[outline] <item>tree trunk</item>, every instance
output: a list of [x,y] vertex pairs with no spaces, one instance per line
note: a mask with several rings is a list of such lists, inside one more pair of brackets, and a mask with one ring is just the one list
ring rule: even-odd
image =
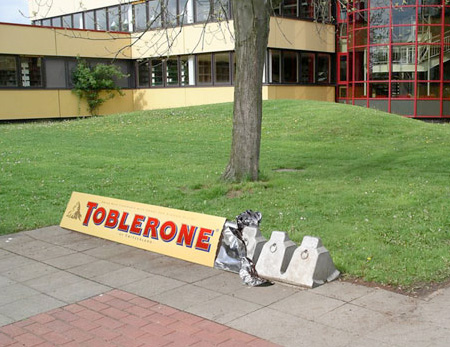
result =
[[235,36],[236,72],[234,99],[232,144],[230,160],[223,176],[226,180],[241,181],[245,179],[258,180],[261,134],[262,108],[262,79],[268,40],[270,15],[267,0],[232,0],[232,8]]

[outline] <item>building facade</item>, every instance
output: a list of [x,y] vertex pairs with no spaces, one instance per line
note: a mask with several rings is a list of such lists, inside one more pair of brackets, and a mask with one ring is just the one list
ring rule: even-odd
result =
[[[117,64],[129,77],[118,82],[125,92],[125,96],[111,100],[100,111],[105,113],[194,105],[233,101],[234,65],[233,25],[229,0],[88,0],[82,1],[53,0],[50,8],[38,1],[29,0],[30,13],[34,19],[32,26],[0,24],[0,102],[5,106],[0,112],[0,119],[69,117],[83,115],[87,113],[71,92],[71,72],[76,65],[76,56],[85,59],[91,64],[101,62]],[[389,0],[344,1],[318,0],[284,0],[273,10],[264,76],[263,99],[289,98],[334,101],[375,108],[412,117],[450,117],[449,72],[450,42],[450,4],[445,0],[404,0],[400,6]],[[37,104],[41,100],[48,100],[44,105],[24,106]],[[18,102],[25,99],[31,103]]]

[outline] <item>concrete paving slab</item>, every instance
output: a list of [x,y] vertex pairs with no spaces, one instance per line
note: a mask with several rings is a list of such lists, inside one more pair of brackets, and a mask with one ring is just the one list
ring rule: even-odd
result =
[[79,276],[71,274],[67,272],[63,271],[58,271],[53,273],[23,282],[22,284],[34,289],[38,291],[43,293],[47,293],[53,290],[69,285],[74,284],[82,280]]
[[67,235],[72,233],[72,231],[65,229],[62,228],[58,226],[48,226],[50,227],[46,227],[32,230],[28,231],[25,231],[24,234],[38,240],[49,241],[53,240],[54,238],[65,234]]
[[78,234],[76,237],[81,239],[76,242],[69,242],[66,244],[64,244],[64,246],[75,251],[81,252],[85,251],[105,245],[109,244],[113,241],[110,241],[103,239],[90,236],[82,234]]
[[52,297],[65,302],[66,303],[72,303],[98,295],[103,293],[111,289],[111,288],[89,280],[81,279],[75,283],[55,288],[47,292],[48,295]]
[[334,310],[314,319],[314,321],[327,326],[361,336],[364,336],[368,333],[382,326],[390,323],[390,316],[362,307],[354,305],[350,303],[339,307]]
[[142,280],[138,281],[122,286],[121,289],[134,294],[150,299],[154,298],[157,295],[162,293],[185,285],[184,282],[162,276],[151,274],[148,275],[150,276]]
[[150,274],[140,270],[128,267],[124,267],[101,275],[95,276],[91,279],[97,282],[109,286],[113,288],[119,288],[131,283],[142,280],[148,278]]
[[0,274],[2,274],[16,268],[27,265],[30,265],[34,263],[34,261],[23,256],[14,254],[12,254],[0,260]]
[[135,248],[123,253],[121,253],[109,259],[112,262],[123,265],[128,267],[128,266],[145,271],[149,269],[152,264],[152,260],[157,258],[162,257],[162,255],[144,250]]
[[0,260],[8,257],[12,255],[14,254],[6,250],[0,248]]
[[416,308],[420,300],[414,298],[384,290],[378,289],[366,295],[352,301],[353,304],[371,309],[378,312],[383,313],[390,315],[398,315],[403,314],[409,312],[413,312]]
[[[40,261],[43,261],[51,259],[74,253],[73,250],[67,248],[46,243],[46,245],[39,248],[34,248],[27,251],[23,254],[29,258]],[[39,241],[34,241],[37,242]]]
[[0,275],[0,292],[2,287],[11,285],[12,284],[16,282],[11,279],[7,277]]
[[168,275],[173,278],[183,281],[187,283],[195,283],[202,280],[215,276],[221,273],[222,271],[214,268],[200,265],[192,263],[189,263],[185,266],[180,267],[177,269],[173,269]]
[[351,302],[356,299],[360,298],[377,290],[376,288],[372,288],[361,285],[354,285],[354,284],[337,280],[315,288],[310,290],[312,293],[317,294],[340,300],[347,302]]
[[[267,306],[280,301],[300,291],[305,291],[301,288],[296,288],[289,286],[277,283],[269,286],[265,286],[251,287],[242,285],[240,289],[237,290],[232,294],[236,297],[246,301],[258,304],[263,306]],[[236,274],[237,279],[241,280],[237,274]]]
[[71,268],[67,270],[69,272],[85,278],[91,278],[115,271],[124,268],[122,265],[108,261],[104,260],[95,260],[93,262],[75,267]]
[[122,244],[114,243],[112,244],[107,244],[91,249],[84,251],[85,254],[101,259],[108,260],[122,253],[128,252],[133,249],[133,247]]
[[237,274],[225,271],[221,271],[216,275],[194,283],[198,286],[214,291],[225,294],[231,294],[236,292],[240,290],[245,287],[240,278]]
[[389,324],[386,324],[367,334],[367,337],[387,343],[395,344],[400,346],[419,347],[436,346],[445,342],[450,346],[450,327],[446,328],[438,327],[432,324],[407,321],[401,322],[393,321]]
[[0,304],[0,313],[3,313],[1,309],[2,306],[29,296],[33,296],[41,293],[29,287],[17,282],[13,282],[12,284],[1,287]]
[[208,300],[196,305],[186,308],[186,311],[199,316],[218,322],[222,324],[226,324],[261,308],[262,306],[257,304],[251,303],[229,295],[222,295],[209,300]]
[[356,335],[326,326],[321,325],[302,318],[296,317],[284,312],[267,308],[263,308],[228,323],[229,326],[268,340],[284,346],[291,346],[295,347],[302,346],[346,346],[356,339]]
[[11,323],[15,322],[15,320],[0,313],[0,327]]
[[65,270],[69,269],[83,265],[89,264],[97,261],[97,258],[79,252],[75,252],[67,255],[50,259],[44,260],[45,263],[57,268]]
[[222,294],[212,291],[191,284],[187,284],[182,286],[160,294],[153,297],[153,300],[165,304],[169,305],[173,307],[181,310],[185,310],[190,307],[200,304],[205,303],[203,302],[216,298]]
[[315,294],[309,291],[302,291],[294,294],[269,306],[270,308],[284,312],[288,312],[293,315],[309,320],[313,320],[326,314],[344,305],[344,301],[339,300]]
[[23,282],[28,280],[46,275],[58,271],[54,267],[38,262],[33,263],[11,269],[8,271],[3,272],[2,275],[18,282]]
[[59,307],[66,305],[66,303],[62,301],[56,299],[44,294],[40,294],[24,297],[18,300],[2,306],[0,308],[1,313],[6,316],[16,321],[21,320],[40,313]]
[[186,271],[186,267],[188,267],[191,263],[176,258],[168,257],[158,257],[152,259],[151,266],[145,269],[138,267],[143,270],[156,275],[160,275],[172,278],[176,277],[180,272]]

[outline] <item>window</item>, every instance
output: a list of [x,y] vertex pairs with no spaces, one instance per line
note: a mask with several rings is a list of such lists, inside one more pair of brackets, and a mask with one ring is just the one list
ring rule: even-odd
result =
[[283,16],[293,17],[297,17],[297,0],[284,0],[283,5]]
[[161,15],[160,4],[159,0],[151,0],[153,1],[149,1],[148,5],[149,13],[149,19],[150,27],[152,28],[156,28],[161,27]]
[[212,82],[212,71],[211,73],[212,67],[211,54],[201,54],[197,56],[197,80],[199,84],[211,84]]
[[145,59],[147,60],[139,61],[137,62],[138,66],[138,83],[137,83],[139,87],[149,87],[150,83],[149,72],[149,60]]
[[84,13],[84,28],[90,30],[94,30],[96,29],[95,20],[95,12],[93,11],[88,11]]
[[17,70],[17,64],[16,57],[12,56],[0,56],[0,87],[18,87]]
[[210,12],[210,0],[195,0],[195,18],[197,22],[205,22],[208,20]]
[[315,81],[314,77],[315,73],[314,53],[300,53],[300,82],[303,83],[314,83]]
[[119,6],[116,6],[108,8],[108,30],[113,31],[120,31],[120,21],[119,10]]
[[48,26],[46,27],[52,26],[52,24],[51,19],[43,19],[42,22],[42,26]]
[[96,30],[107,30],[106,11],[107,10],[103,8],[95,11],[96,25]]
[[330,73],[331,69],[330,66],[331,62],[330,59],[330,55],[326,54],[318,54],[317,57],[317,82],[320,83],[330,83]]
[[133,15],[134,27],[134,31],[142,31],[146,30],[147,26],[147,6],[145,2],[141,3],[140,3],[133,5]]
[[177,25],[178,24],[177,17],[178,12],[177,7],[177,0],[165,0],[164,5],[165,5],[164,14],[164,22],[165,26],[167,26],[172,27]]
[[195,77],[194,69],[195,57],[193,56],[184,56],[180,57],[180,81],[181,86],[194,85],[195,85],[194,75]]
[[163,60],[159,59],[152,59],[151,62],[151,86],[163,86]]
[[180,24],[182,24],[191,23],[192,21],[192,12],[190,7],[187,6],[189,5],[188,2],[190,0],[179,0],[179,7],[178,11]]
[[51,22],[50,26],[57,27],[63,27],[62,20],[62,18],[60,17],[56,17],[52,19],[51,18]]
[[217,53],[214,55],[215,61],[215,83],[221,84],[230,83],[230,55],[227,51],[227,53]]
[[70,15],[66,15],[62,17],[62,26],[65,28],[72,28],[73,26],[72,20],[72,16]]
[[20,57],[21,79],[23,87],[43,87],[42,78],[42,69],[41,71],[42,64],[42,59],[39,57]]
[[120,27],[120,31],[122,31],[126,32],[130,30],[129,13],[129,5],[121,5],[120,8],[120,23],[121,23]]
[[281,52],[277,50],[270,50],[269,53],[269,68],[270,66],[269,75],[269,82],[272,83],[279,83],[281,82],[280,78],[281,74]]
[[178,59],[176,58],[169,58],[166,62],[166,82],[167,86],[177,86],[179,85],[178,64]]
[[82,13],[75,13],[73,16],[73,28],[80,29],[84,28],[83,27],[82,18]]
[[297,65],[298,67],[297,58],[297,53],[295,52],[290,51],[287,51],[283,52],[283,82],[288,83],[296,83],[297,81]]

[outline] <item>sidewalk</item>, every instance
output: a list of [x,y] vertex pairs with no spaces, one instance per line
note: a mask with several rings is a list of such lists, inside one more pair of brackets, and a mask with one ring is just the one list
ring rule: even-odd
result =
[[412,298],[383,290],[336,281],[311,290],[277,284],[267,287],[247,287],[242,285],[238,275],[190,263],[71,231],[56,226],[0,237],[0,346],[189,346],[273,346],[277,344],[284,346],[448,346],[450,342],[450,288],[441,289],[424,298]]

